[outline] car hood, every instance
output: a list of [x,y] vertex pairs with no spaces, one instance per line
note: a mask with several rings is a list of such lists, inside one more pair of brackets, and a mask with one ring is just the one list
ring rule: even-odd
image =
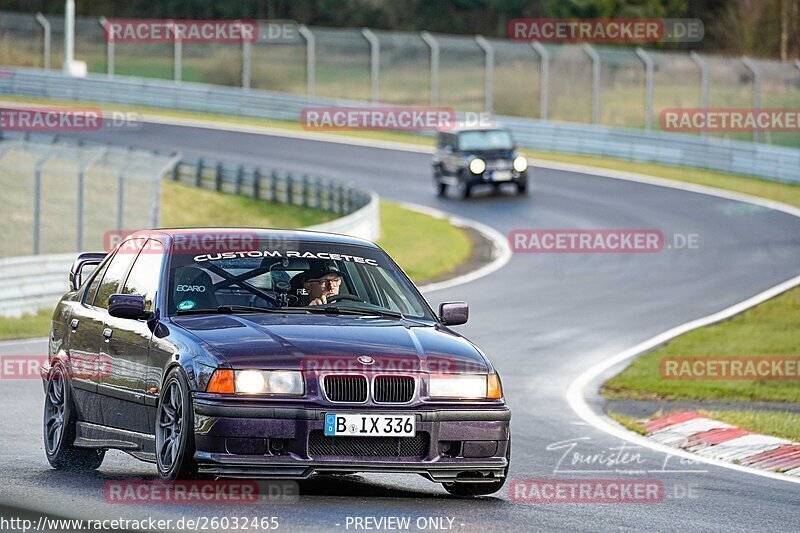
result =
[[461,152],[463,157],[478,157],[489,160],[494,159],[512,159],[517,156],[515,150],[506,150],[491,149],[487,150],[470,150]]
[[365,355],[374,361],[367,370],[378,371],[417,371],[437,373],[485,373],[489,371],[488,363],[479,350],[467,340],[439,326],[421,324],[397,319],[318,315],[297,315],[253,314],[249,315],[215,315],[174,317],[173,322],[197,337],[235,369],[315,369],[323,371],[356,371],[364,366],[357,358]]

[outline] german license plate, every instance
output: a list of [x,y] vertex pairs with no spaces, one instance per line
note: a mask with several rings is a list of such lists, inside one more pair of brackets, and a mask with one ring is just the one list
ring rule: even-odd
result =
[[512,179],[512,175],[510,170],[494,170],[492,176],[493,181],[508,181]]
[[372,437],[376,436],[399,437],[415,437],[415,416],[411,414],[395,414],[391,415],[385,414],[338,414],[326,413],[324,435],[329,436],[357,436]]

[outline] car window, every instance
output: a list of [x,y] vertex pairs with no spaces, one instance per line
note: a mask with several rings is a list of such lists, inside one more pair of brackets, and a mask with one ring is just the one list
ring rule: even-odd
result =
[[109,296],[118,292],[119,285],[133,260],[137,254],[131,251],[141,249],[141,244],[136,247],[132,246],[131,241],[125,241],[121,246],[112,259],[102,278],[100,285],[94,298],[93,305],[103,309],[107,309]]
[[216,311],[220,306],[265,308],[269,309],[307,307],[331,303],[343,309],[363,311],[398,311],[410,317],[432,319],[432,314],[409,280],[381,250],[361,246],[336,243],[293,241],[275,246],[270,245],[270,239],[258,237],[257,241],[266,245],[247,250],[193,255],[174,251],[170,255],[168,305],[169,314],[210,310]]
[[145,301],[145,311],[152,311],[159,282],[162,262],[164,254],[164,245],[150,238],[137,257],[125,282],[122,293],[142,296]]
[[90,304],[94,301],[98,288],[107,269],[113,257],[113,256],[106,259],[99,267],[96,274],[91,279],[91,281],[84,293],[84,297],[83,302]]
[[514,148],[514,142],[509,132],[505,130],[476,130],[474,131],[467,131],[460,134],[458,139],[459,145],[459,149],[463,151],[480,150],[510,150]]

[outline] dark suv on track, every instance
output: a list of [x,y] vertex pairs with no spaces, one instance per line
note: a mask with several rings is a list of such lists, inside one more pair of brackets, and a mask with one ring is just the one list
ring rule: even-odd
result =
[[513,184],[519,194],[526,194],[528,187],[528,163],[525,157],[517,153],[515,143],[509,130],[500,128],[471,128],[442,131],[438,132],[437,144],[432,163],[434,183],[438,196],[445,196],[450,187],[455,189],[459,197],[468,198],[474,186],[489,185],[498,191],[503,184]]

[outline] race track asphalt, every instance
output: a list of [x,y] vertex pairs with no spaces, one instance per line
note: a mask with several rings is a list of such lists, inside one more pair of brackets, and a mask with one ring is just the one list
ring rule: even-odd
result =
[[[612,466],[598,459],[610,456],[623,442],[579,420],[564,398],[567,387],[585,368],[672,327],[722,309],[800,274],[800,219],[766,208],[691,192],[564,171],[534,169],[530,196],[479,194],[467,201],[436,198],[430,180],[430,156],[412,152],[199,128],[146,124],[140,130],[95,134],[94,139],[238,161],[350,180],[387,198],[431,206],[485,223],[505,235],[517,228],[632,228],[661,230],[669,240],[673,233],[698,235],[698,249],[668,249],[656,254],[518,254],[502,269],[477,281],[427,295],[432,305],[449,300],[467,300],[471,307],[470,323],[457,329],[485,350],[503,376],[506,395],[513,412],[513,455],[510,479],[654,479],[662,482],[668,494],[663,502],[616,504],[524,504],[512,502],[507,491],[475,500],[452,498],[439,486],[417,476],[368,475],[303,481],[299,502],[291,505],[242,506],[110,505],[102,502],[105,481],[154,479],[154,467],[112,451],[98,473],[78,476],[55,471],[47,465],[41,441],[42,386],[37,380],[0,382],[2,394],[0,453],[4,471],[0,502],[62,516],[87,517],[278,516],[282,530],[346,530],[347,517],[411,516],[453,517],[452,529],[464,531],[588,531],[629,529],[667,531],[787,531],[800,527],[800,486],[705,464],[689,464],[648,449],[630,449],[637,461]],[[43,341],[0,345],[1,354],[46,353]],[[565,456],[567,441],[575,446]]]

